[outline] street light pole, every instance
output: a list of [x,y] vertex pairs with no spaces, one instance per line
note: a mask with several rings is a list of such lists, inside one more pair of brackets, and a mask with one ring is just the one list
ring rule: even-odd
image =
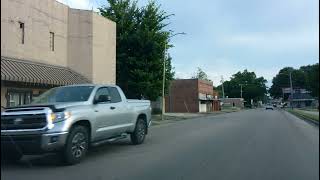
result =
[[[165,79],[166,63],[166,54],[167,46],[167,42],[165,42],[164,47],[164,52],[163,67],[163,73],[162,88],[162,114],[161,118],[163,122],[164,119],[165,107]],[[181,33],[177,33],[170,36],[169,36],[168,40],[169,39],[177,35],[183,35],[187,34],[183,32]]]
[[162,121],[164,120],[165,104],[165,78],[166,62],[166,42],[165,44],[164,53],[163,68],[163,75],[162,90],[162,114],[161,118],[162,116]]

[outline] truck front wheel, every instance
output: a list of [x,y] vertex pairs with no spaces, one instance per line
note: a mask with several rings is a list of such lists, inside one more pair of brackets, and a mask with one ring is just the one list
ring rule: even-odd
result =
[[142,144],[145,138],[147,130],[147,126],[144,120],[142,119],[138,119],[134,132],[131,135],[131,140],[134,145]]
[[62,153],[64,162],[69,165],[71,165],[79,163],[85,156],[88,150],[89,141],[88,130],[86,127],[78,125],[76,125],[76,126],[72,128],[69,135],[64,149]]

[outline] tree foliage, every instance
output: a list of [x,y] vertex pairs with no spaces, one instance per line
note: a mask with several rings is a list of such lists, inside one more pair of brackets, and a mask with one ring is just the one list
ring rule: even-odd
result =
[[[263,101],[267,92],[267,89],[266,84],[267,80],[262,77],[257,77],[255,73],[244,70],[245,71],[241,72],[240,71],[233,75],[229,81],[225,81],[223,85],[224,85],[224,88],[225,96],[228,96],[230,98],[237,98],[241,97],[241,84],[242,86],[242,92],[243,90],[242,97],[243,97],[245,101],[250,102],[252,98],[255,101],[259,101],[259,100]],[[222,87],[221,85],[217,87],[218,91],[221,91]]]
[[300,70],[304,73],[306,81],[306,89],[310,90],[311,91],[311,95],[315,97],[319,97],[319,63],[316,63],[318,64],[304,66],[300,67]]
[[[290,86],[290,82],[289,75],[291,71],[292,82],[292,86],[295,88],[304,88],[310,91],[311,91],[312,95],[316,97],[319,97],[319,65],[317,62],[317,64],[305,66],[300,67],[299,69],[295,69],[291,67],[286,67],[280,70],[278,74],[274,77],[272,81],[272,85],[270,89],[270,95],[276,98],[279,98],[283,96],[282,92],[282,88],[289,88]],[[288,99],[288,95],[284,95],[284,99]]]
[[[161,95],[163,71],[164,55],[165,47],[173,47],[168,44],[171,31],[164,29],[167,25],[166,21],[171,17],[159,7],[154,1],[150,1],[146,6],[139,8],[137,5],[137,1],[127,0],[108,0],[109,5],[99,8],[100,14],[116,22],[117,26],[116,63],[116,82],[123,90],[129,98],[139,98],[143,96],[151,100],[154,100]],[[174,74],[171,64],[171,57],[167,56],[165,60],[166,66],[166,89],[169,83],[173,78]]]
[[194,76],[190,77],[193,79],[197,79],[209,81],[211,82],[211,80],[209,79],[207,74],[199,67],[198,66],[197,71]]

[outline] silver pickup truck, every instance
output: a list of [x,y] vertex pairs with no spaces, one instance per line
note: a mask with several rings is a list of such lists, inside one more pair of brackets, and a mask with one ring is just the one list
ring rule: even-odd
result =
[[146,100],[130,100],[126,98],[123,92],[118,86],[110,85],[99,85],[88,84],[82,85],[63,86],[51,89],[36,98],[31,104],[19,107],[7,108],[1,113],[1,152],[2,158],[9,158],[14,160],[18,160],[25,154],[37,154],[51,152],[56,152],[60,153],[63,160],[68,164],[75,164],[80,162],[84,158],[90,146],[96,146],[103,143],[120,139],[129,135],[133,144],[141,144],[144,140],[151,122],[151,112],[150,101]]

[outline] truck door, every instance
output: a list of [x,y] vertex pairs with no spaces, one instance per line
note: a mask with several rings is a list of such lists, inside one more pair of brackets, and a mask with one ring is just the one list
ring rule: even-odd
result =
[[116,121],[113,123],[118,125],[115,128],[115,129],[118,133],[122,133],[127,131],[132,124],[132,118],[130,115],[132,112],[128,109],[128,105],[126,101],[122,99],[118,90],[116,87],[109,87],[109,92],[111,97],[111,101],[110,102],[112,106],[117,113],[117,117],[113,120]]
[[[96,92],[94,99],[93,107],[95,115],[96,125],[97,125],[96,132],[97,137],[96,135],[97,140],[103,139],[115,136],[116,132],[115,130],[116,128],[119,124],[117,120],[119,109],[116,108],[112,102],[111,104],[111,98],[108,87],[100,87]],[[109,97],[104,100],[106,101],[102,101],[100,100],[104,98],[100,98],[99,102],[97,102],[99,98],[100,97]]]

